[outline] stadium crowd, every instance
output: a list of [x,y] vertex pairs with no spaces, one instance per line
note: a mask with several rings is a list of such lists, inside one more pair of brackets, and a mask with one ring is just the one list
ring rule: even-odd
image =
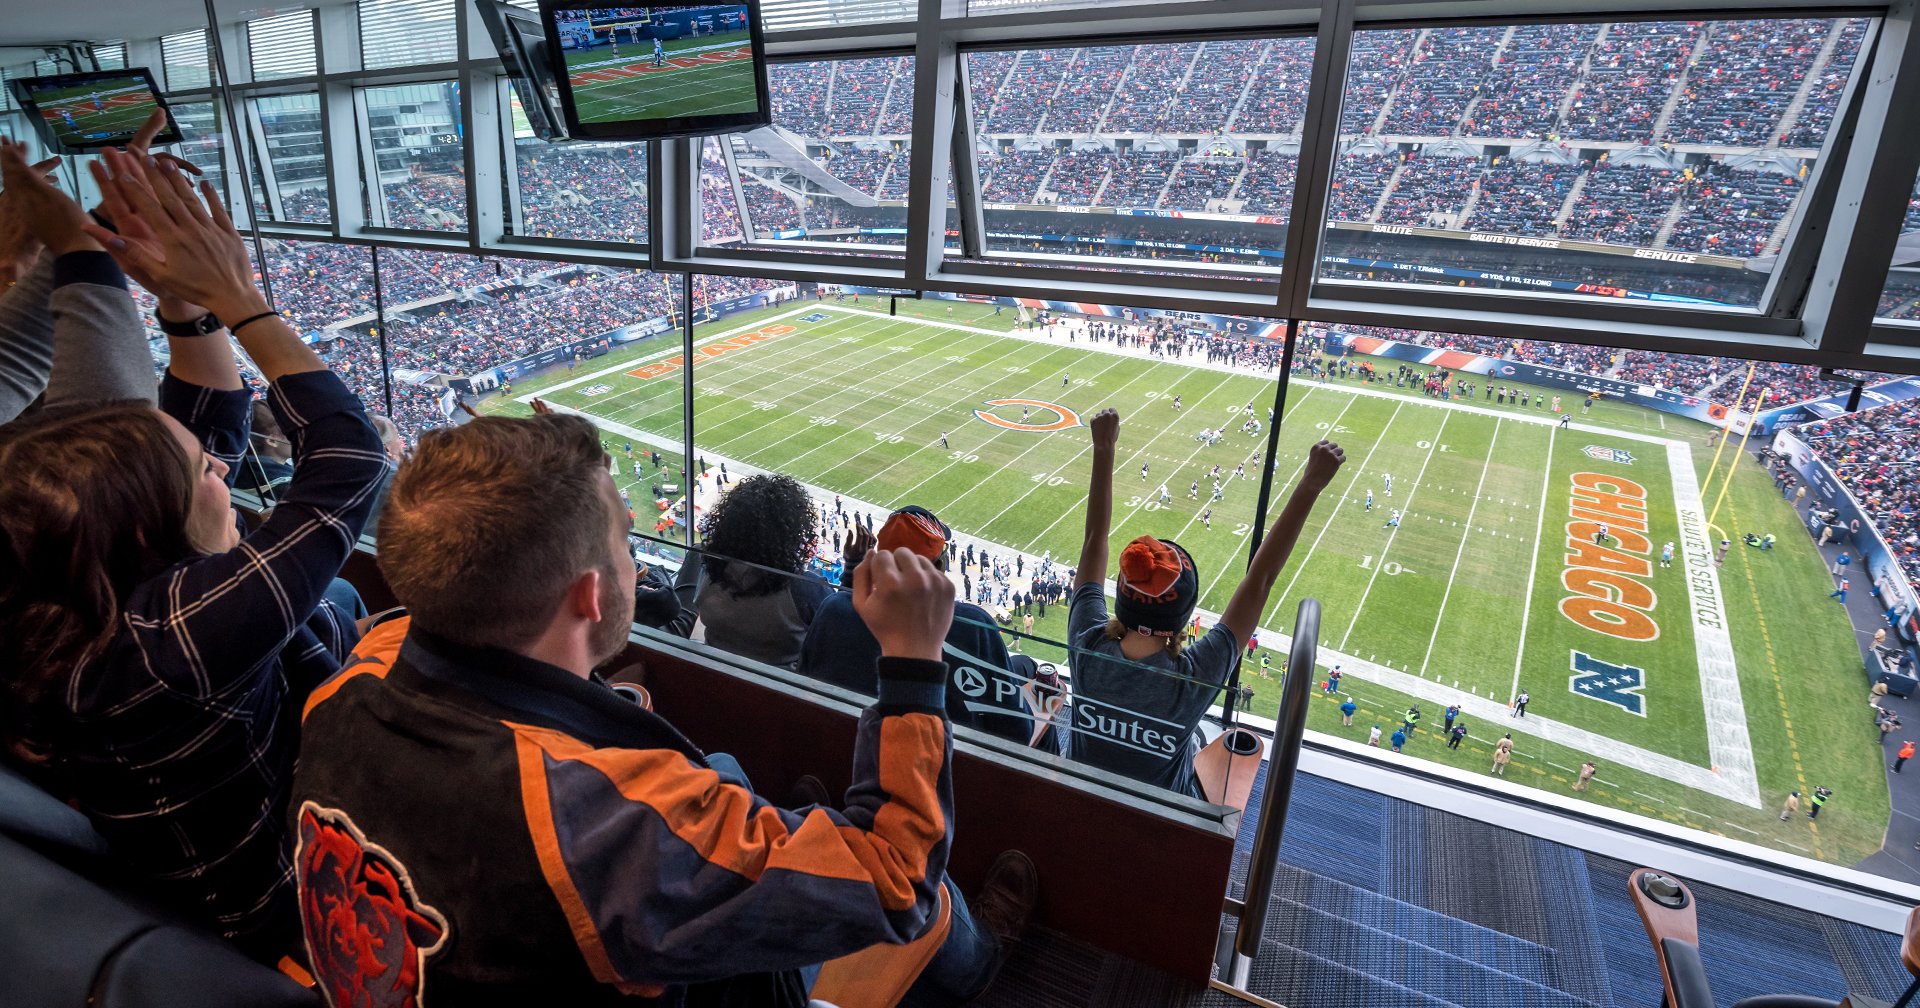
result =
[[1876,525],[1910,581],[1920,582],[1920,479],[1916,479],[1913,467],[1920,464],[1920,402],[1909,400],[1801,425],[1796,432],[1842,481]]

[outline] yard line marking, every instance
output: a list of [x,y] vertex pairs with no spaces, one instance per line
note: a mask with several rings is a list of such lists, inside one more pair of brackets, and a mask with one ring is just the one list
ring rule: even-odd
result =
[[1540,550],[1539,543],[1543,532],[1546,503],[1550,491],[1554,458],[1552,453],[1558,426],[1549,428],[1549,436],[1545,462],[1543,466],[1543,484],[1528,575],[1523,593],[1523,612],[1512,684],[1508,693],[1509,699],[1518,695],[1529,627],[1531,600],[1534,589]]
[[[1224,564],[1201,594],[1200,598],[1206,598],[1221,579],[1229,570],[1236,569],[1233,564]],[[1339,425],[1340,420],[1358,399],[1354,397],[1350,397],[1335,418],[1329,422],[1328,429],[1329,433]],[[1303,470],[1306,459],[1306,455],[1300,455],[1300,462],[1289,477],[1286,483],[1291,484]],[[1284,432],[1284,422],[1287,416],[1291,416],[1310,396],[1312,388],[1308,387],[1308,394],[1301,397],[1282,419]],[[1269,512],[1270,519],[1277,516],[1277,512],[1270,507]],[[1277,482],[1274,485],[1275,491],[1279,490],[1282,484]],[[1244,573],[1244,566],[1239,568]],[[1286,457],[1294,457],[1290,454]]]
[[[1327,516],[1309,549],[1302,557],[1293,577],[1284,590],[1272,598],[1272,606],[1267,611],[1265,622],[1271,621],[1282,610],[1294,587],[1309,563],[1314,552],[1338,516],[1337,509]],[[1404,404],[1396,404],[1395,410],[1383,426],[1380,434],[1370,448],[1368,453],[1354,473],[1347,488],[1342,492],[1342,496],[1350,495],[1362,477],[1367,474],[1367,464],[1387,438],[1387,434]]]
[[[793,413],[797,415],[805,410],[813,410],[842,394],[853,393],[871,395],[863,390],[866,381],[887,376],[903,367],[924,366],[924,362],[913,354],[901,354],[905,360],[901,364],[849,386],[839,388],[820,398],[805,407],[793,409]],[[782,422],[780,417],[762,423],[747,431],[731,435],[714,445],[717,452],[769,426]],[[925,390],[929,392],[953,387],[977,376],[980,365],[967,369],[954,378]],[[753,446],[752,450],[764,457],[766,452],[807,431],[811,425],[803,425],[799,429],[773,442]],[[803,458],[830,445],[837,443],[841,440],[837,436],[782,463],[781,470],[794,473],[794,464]],[[884,412],[869,422],[876,422],[903,409],[921,402],[921,398],[917,397]],[[878,446],[879,442],[872,442],[849,458],[835,461],[836,466],[858,457]],[[990,366],[1006,359],[1021,351],[1018,347],[980,366]],[[848,490],[849,495],[875,477],[870,477]],[[910,430],[924,420],[916,420],[905,429]],[[945,337],[946,333],[935,333],[940,337]]]
[[[992,359],[985,364],[972,366],[963,374],[940,384],[919,389],[912,397],[904,399],[900,404],[882,413],[867,423],[874,423],[908,407],[920,407],[920,415],[908,423],[906,427],[888,433],[903,434],[918,427],[929,420],[935,419],[935,409],[940,403],[928,403],[928,393],[950,388],[974,378],[982,368],[989,367],[1022,352],[1025,348],[1017,348]],[[880,445],[876,442],[847,457],[834,461],[833,468],[852,462]],[[907,460],[903,459],[896,460],[856,485],[855,489],[886,473]],[[1056,352],[1051,350],[1030,362],[1034,367],[1052,359]],[[971,415],[951,418],[959,422],[949,424],[947,430],[959,430]],[[788,465],[833,444],[829,442],[795,457]],[[1037,381],[1025,387],[1027,391],[1042,387],[1042,383]],[[990,442],[997,434],[977,443],[976,447]],[[1046,381],[1050,381],[1052,372],[1048,372]]]
[[[984,529],[991,526],[999,520],[1034,493],[1047,487],[1047,480],[1041,480],[1010,503],[992,518],[983,523],[980,527]],[[1077,463],[1092,448],[1090,438],[1065,462],[1047,475],[1048,479],[1058,475],[1067,468]],[[1117,392],[1130,386],[1139,380],[1154,375],[1154,369],[1150,368],[1113,391]],[[1163,437],[1172,432],[1173,424],[1169,424],[1145,443],[1150,444],[1155,442],[1159,437]],[[949,507],[959,502],[958,498],[942,507]],[[963,497],[972,491],[964,490]],[[1146,495],[1142,495],[1144,504]],[[1011,466],[1003,467],[1003,471]],[[1225,383],[1221,383],[1223,388]],[[1130,457],[1129,462],[1133,461]]]
[[1473,502],[1466,520],[1467,531],[1463,535],[1461,544],[1456,553],[1456,558],[1449,575],[1428,648],[1419,666],[1423,673],[1430,662],[1451,593],[1467,543],[1471,537],[1473,519],[1487,477],[1491,470],[1502,420],[1496,417],[1496,423],[1490,442],[1489,453],[1483,464],[1483,471],[1473,496]]
[[[787,337],[804,335],[801,330],[738,349],[724,356],[733,357],[748,350],[762,350],[766,352],[754,355],[754,360],[769,370],[775,370],[766,362],[784,357],[807,358],[808,349],[794,344],[804,344],[806,340],[791,340]],[[660,379],[670,376],[664,375],[654,379],[639,379],[634,388],[598,398],[595,402],[600,405],[610,404],[623,396],[646,390],[650,386],[661,384]],[[670,375],[674,380],[666,383],[677,394],[681,392],[678,369]],[[652,360],[678,355],[677,349],[645,358]],[[696,342],[695,353],[716,341],[710,339]],[[721,358],[695,359],[695,369],[712,360]],[[857,329],[858,334],[868,334],[879,330]],[[633,407],[624,404],[617,413],[630,411]],[[766,322],[759,328],[766,329]],[[632,364],[642,364],[640,360]],[[832,366],[830,361],[825,366]]]
[[[538,391],[516,396],[514,400],[525,403],[534,398],[563,391],[619,371],[624,371],[680,352],[681,348],[677,343],[672,347],[654,354],[608,366],[555,385],[544,386]],[[816,310],[814,305],[809,304],[698,340],[694,344],[696,348],[720,340],[726,339],[763,328],[768,324]]]
[[[1347,642],[1358,623],[1362,609],[1373,585],[1386,564],[1386,558],[1400,530],[1396,524],[1390,532],[1380,554],[1380,561],[1369,576],[1361,597],[1355,605],[1348,629],[1342,638],[1339,647],[1344,650]],[[1402,514],[1410,513],[1412,500],[1419,491],[1424,473],[1429,466],[1451,414],[1442,415],[1441,423],[1429,441],[1430,446],[1419,470],[1408,488]]]
[[[956,459],[949,462],[938,470],[924,478],[894,498],[895,502],[907,499],[916,490],[931,480],[944,474],[955,466],[963,463]],[[1009,429],[996,427],[994,432],[984,441],[977,443],[982,447],[997,440],[1002,436],[1010,432]],[[1096,379],[1121,363],[1119,359],[1093,375]],[[879,476],[877,472],[849,490],[850,494]],[[1021,457],[1045,442],[1037,439],[1034,446],[1021,453]]]
[[[1043,539],[1059,522],[1076,512],[1064,511],[1049,526],[1031,540],[1023,550],[1029,549]],[[1130,521],[1148,502],[1152,494],[1142,494],[1142,504],[1129,510],[1125,516],[1114,520],[1113,526],[1118,527],[1122,521]],[[1195,403],[1196,408],[1208,399],[1215,395],[1231,381],[1233,376],[1229,375],[1218,384],[1202,395]],[[1162,437],[1171,432],[1176,424],[1187,415],[1183,411],[1175,414],[1175,419],[1160,430],[1156,437]],[[1116,466],[1116,475],[1122,472],[1144,453],[1144,447],[1130,455],[1127,461]],[[1176,469],[1180,466],[1190,465],[1192,461],[1206,447],[1203,445],[1197,449],[1183,462],[1177,464]],[[1090,444],[1082,451],[1090,450]],[[1084,511],[1079,512],[1084,516]]]
[[[678,425],[685,393],[679,374],[652,379],[645,379],[631,391],[642,391],[653,385],[657,390],[655,394],[612,410],[596,411],[595,415],[616,420],[628,420],[643,425],[656,413],[669,413],[674,426]],[[811,381],[815,372],[828,373],[836,366],[831,361],[813,368],[803,369],[796,375],[770,361],[785,361],[789,357],[804,359],[808,357],[808,347],[781,347],[777,339],[730,353],[726,357],[735,357],[746,351],[768,346],[766,353],[755,356],[753,362],[735,361],[731,367],[746,370],[756,376],[772,373],[781,375],[758,390],[769,394],[787,380],[794,378]],[[723,441],[729,441],[746,433],[754,433],[777,421],[768,420],[741,434],[731,434]],[[866,337],[878,336],[885,332],[885,328],[878,330],[856,330],[854,335]],[[625,393],[599,399],[593,406],[600,406]],[[752,416],[749,412],[724,422],[740,421]],[[707,361],[696,360],[696,371]],[[695,402],[696,422],[697,427],[699,407]]]

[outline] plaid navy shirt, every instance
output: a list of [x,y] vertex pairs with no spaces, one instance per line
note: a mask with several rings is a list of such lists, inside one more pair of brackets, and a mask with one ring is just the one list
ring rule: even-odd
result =
[[[322,598],[359,536],[390,464],[360,402],[331,371],[287,375],[272,386],[268,402],[293,441],[296,472],[269,519],[229,552],[185,560],[135,588],[122,603],[119,630],[99,656],[68,676],[63,692],[66,722],[54,727],[52,785],[80,807],[119,855],[169,904],[256,951],[297,936],[286,806],[298,744],[299,714],[305,694],[337,669],[359,637],[354,623]],[[235,474],[248,439],[250,392],[202,388],[167,375],[159,403]]]

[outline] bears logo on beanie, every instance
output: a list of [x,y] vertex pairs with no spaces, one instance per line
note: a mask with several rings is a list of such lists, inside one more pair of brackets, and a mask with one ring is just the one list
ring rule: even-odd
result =
[[932,512],[917,506],[908,506],[893,513],[877,533],[876,547],[883,550],[905,548],[936,563],[942,563],[951,532]]
[[1197,571],[1188,552],[1172,541],[1143,536],[1129,543],[1121,554],[1115,615],[1129,630],[1160,637],[1173,637],[1183,629],[1197,602]]

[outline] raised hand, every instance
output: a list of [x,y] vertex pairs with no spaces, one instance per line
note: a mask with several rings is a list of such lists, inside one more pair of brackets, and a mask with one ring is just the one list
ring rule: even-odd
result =
[[4,215],[22,229],[27,242],[43,245],[55,255],[100,247],[83,229],[90,222],[79,204],[56,187],[46,173],[59,163],[57,158],[35,164],[27,163],[24,145],[0,138],[0,188],[4,189]]
[[903,548],[892,550],[872,550],[854,572],[853,598],[855,607],[881,647],[882,656],[942,661],[944,642],[953,618],[955,589],[952,581],[931,561]]
[[[13,204],[6,190],[0,189],[0,287],[10,287],[30,269],[43,244],[28,230],[25,214]],[[54,157],[30,166],[30,173],[44,176],[58,165],[60,158]]]
[[1089,423],[1093,443],[1096,448],[1112,448],[1117,445],[1120,417],[1116,409],[1108,408],[1102,410],[1093,416]]
[[120,234],[90,223],[85,231],[103,244],[129,274],[159,296],[208,307],[223,319],[239,320],[266,310],[265,301],[253,284],[251,264],[244,243],[209,182],[202,179],[198,196],[174,161],[138,158],[112,149],[103,149],[96,171]]
[[859,566],[875,543],[875,536],[862,525],[854,523],[846,535],[842,550],[843,570],[851,570]]
[[1302,482],[1321,488],[1329,484],[1334,475],[1344,463],[1345,457],[1343,450],[1335,443],[1327,440],[1320,440],[1310,450]]

